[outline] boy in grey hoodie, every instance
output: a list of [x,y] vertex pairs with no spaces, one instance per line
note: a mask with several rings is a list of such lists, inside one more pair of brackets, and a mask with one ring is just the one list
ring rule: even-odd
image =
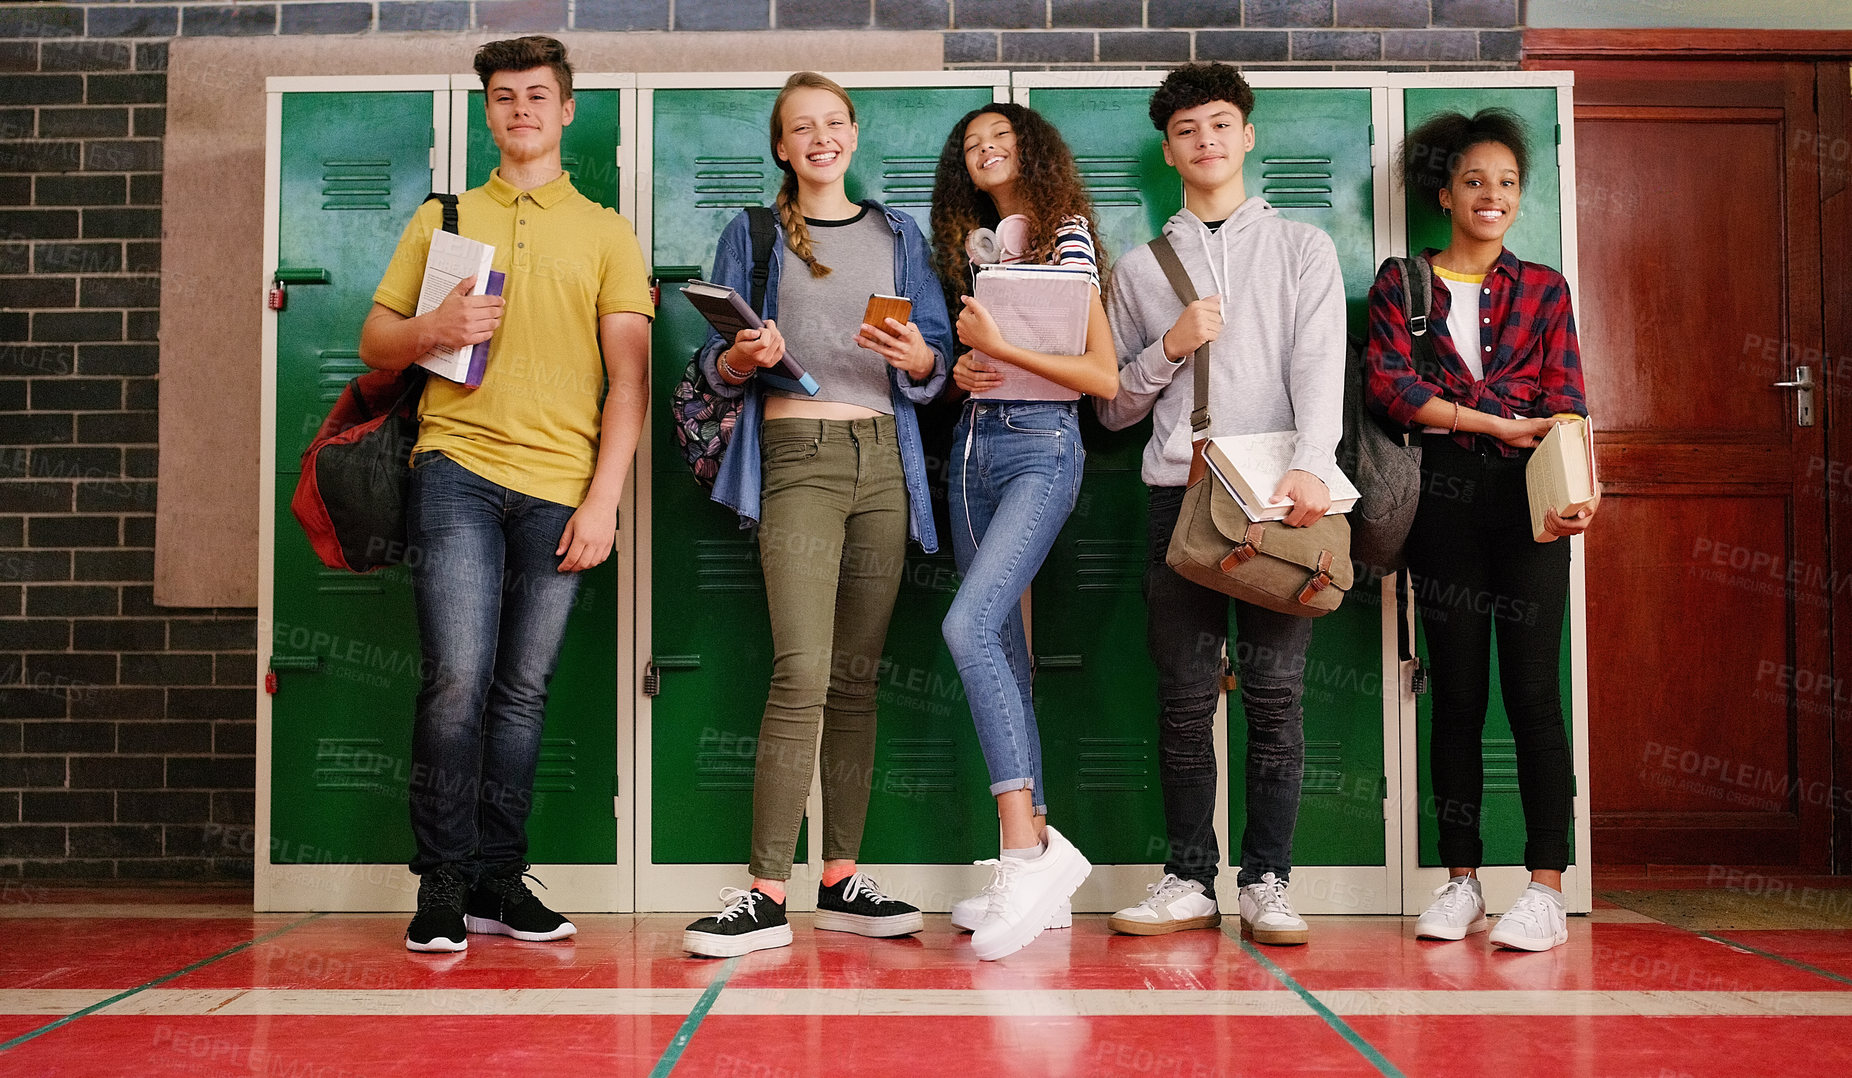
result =
[[1210,436],[1293,430],[1297,434],[1291,466],[1275,495],[1294,502],[1285,523],[1304,527],[1326,512],[1341,431],[1345,344],[1344,294],[1334,243],[1317,227],[1284,219],[1262,198],[1245,196],[1241,161],[1254,144],[1253,92],[1233,67],[1191,63],[1172,72],[1153,95],[1149,115],[1163,137],[1164,157],[1181,176],[1185,205],[1163,228],[1202,299],[1184,307],[1146,245],[1131,250],[1114,266],[1109,312],[1121,369],[1119,394],[1094,404],[1104,426],[1120,430],[1151,414],[1154,428],[1143,455],[1142,476],[1150,488],[1149,561],[1142,586],[1148,609],[1148,647],[1159,674],[1160,762],[1168,837],[1167,873],[1144,902],[1117,913],[1109,923],[1121,933],[1155,934],[1220,925],[1213,884],[1220,857],[1213,825],[1216,781],[1213,728],[1231,600],[1238,634],[1234,651],[1248,727],[1245,828],[1238,881],[1242,928],[1260,943],[1304,943],[1308,932],[1285,895],[1304,764],[1301,695],[1311,619],[1272,612],[1186,581],[1164,562],[1192,461],[1193,351],[1210,342]]

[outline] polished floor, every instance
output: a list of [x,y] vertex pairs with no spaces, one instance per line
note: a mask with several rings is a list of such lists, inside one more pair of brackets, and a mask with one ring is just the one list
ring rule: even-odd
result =
[[1692,929],[1603,901],[1592,916],[1572,919],[1569,945],[1540,955],[1490,951],[1480,935],[1460,944],[1415,941],[1410,918],[1315,918],[1307,947],[1257,947],[1240,939],[1235,926],[1147,939],[1110,935],[1101,916],[1083,916],[1001,963],[979,963],[941,914],[917,937],[882,942],[812,930],[800,914],[794,947],[724,961],[691,959],[678,949],[683,916],[583,916],[576,940],[548,945],[477,936],[462,956],[411,955],[401,947],[402,916],[250,914],[248,893],[234,890],[60,888],[0,882],[0,1076],[283,1076],[325,1078],[454,1075],[892,1076],[1119,1075],[1173,1078],[1231,1075],[1604,1075],[1667,1078],[1852,1075],[1852,927]]

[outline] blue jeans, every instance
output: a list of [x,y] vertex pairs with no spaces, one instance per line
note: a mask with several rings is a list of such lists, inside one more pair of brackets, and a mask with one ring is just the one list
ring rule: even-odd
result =
[[959,671],[990,775],[992,795],[1026,788],[1032,792],[1036,815],[1046,815],[1040,744],[1032,702],[1031,668],[1021,612],[1021,597],[1032,583],[1076,502],[1084,458],[1075,403],[968,401],[954,431],[949,480],[952,542],[962,581],[943,624],[943,635]]
[[1245,773],[1245,827],[1241,842],[1239,887],[1258,882],[1267,871],[1287,880],[1304,770],[1303,677],[1313,619],[1270,611],[1187,581],[1166,564],[1165,555],[1178,517],[1185,487],[1151,487],[1149,505],[1149,559],[1142,587],[1147,605],[1147,645],[1158,671],[1160,770],[1168,835],[1167,872],[1200,882],[1212,891],[1220,855],[1214,828],[1216,769],[1213,730],[1231,602],[1237,631],[1234,653],[1248,734]]
[[578,573],[559,573],[555,550],[574,508],[512,491],[476,475],[437,452],[417,457],[408,502],[408,536],[413,584],[424,657],[413,738],[409,800],[416,855],[409,867],[419,874],[447,864],[472,882],[484,874],[501,874],[526,867],[526,832],[548,692],[578,585]]

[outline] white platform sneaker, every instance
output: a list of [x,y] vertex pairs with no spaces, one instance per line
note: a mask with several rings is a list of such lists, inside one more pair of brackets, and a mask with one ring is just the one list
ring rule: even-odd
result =
[[[951,908],[950,919],[954,927],[967,932],[975,932],[988,918],[991,895],[998,881],[993,870],[992,879],[981,892],[956,902]],[[1046,925],[1045,929],[1069,929],[1072,924],[1071,901],[1064,900],[1055,907]],[[977,865],[995,867],[1000,859],[987,859],[973,863]]]
[[1016,952],[1036,938],[1045,928],[1057,907],[1066,902],[1091,872],[1091,863],[1051,825],[1045,832],[1046,850],[1034,859],[999,858],[989,891],[988,916],[973,932],[973,952],[983,961],[997,960]]

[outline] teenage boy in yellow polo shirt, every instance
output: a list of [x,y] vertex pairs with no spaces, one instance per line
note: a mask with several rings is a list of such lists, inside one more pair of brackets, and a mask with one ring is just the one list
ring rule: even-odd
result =
[[572,79],[563,44],[545,36],[484,44],[474,59],[485,88],[487,122],[502,157],[486,184],[459,195],[459,231],[495,247],[493,267],[505,274],[503,297],[469,296],[469,280],[429,314],[413,317],[431,234],[440,226],[441,208],[427,201],[406,229],[378,289],[361,337],[361,358],[377,369],[403,369],[431,349],[492,341],[481,387],[473,390],[432,375],[423,393],[408,510],[411,565],[424,657],[422,690],[417,701],[409,802],[421,888],[405,946],[414,951],[464,951],[469,931],[545,941],[572,936],[576,926],[538,900],[525,885],[528,817],[548,690],[581,572],[602,563],[614,550],[618,504],[647,406],[649,321],[654,316],[643,258],[628,221],[577,192],[561,166],[561,132],[573,119]]

